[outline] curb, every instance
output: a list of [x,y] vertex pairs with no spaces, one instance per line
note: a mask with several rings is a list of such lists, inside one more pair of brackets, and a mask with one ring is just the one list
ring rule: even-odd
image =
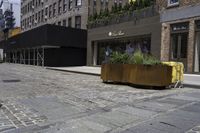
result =
[[184,88],[185,87],[188,87],[198,89],[200,89],[200,85],[191,84],[183,83]]
[[[69,70],[58,69],[46,67],[46,69],[57,71],[67,72],[81,74],[89,75],[96,76],[100,76],[101,74],[94,73],[84,72]],[[200,85],[195,84],[197,85],[193,84],[183,83],[184,88],[185,87],[188,87],[198,89],[200,89]]]
[[57,71],[60,71],[73,73],[82,74],[96,76],[100,76],[100,74],[93,73],[83,72],[70,70],[63,70],[59,69],[49,68],[47,67],[46,69]]

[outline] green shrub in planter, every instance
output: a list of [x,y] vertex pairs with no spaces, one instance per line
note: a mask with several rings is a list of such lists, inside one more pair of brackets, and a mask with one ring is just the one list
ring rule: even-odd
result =
[[144,60],[144,56],[142,52],[140,51],[136,51],[131,57],[130,63],[133,64],[143,64]]
[[161,61],[158,60],[154,57],[150,55],[146,55],[144,58],[143,64],[148,65],[157,65],[161,64]]
[[152,65],[156,65],[161,64],[161,61],[158,60],[154,57],[150,55],[144,54],[140,51],[139,50],[130,55],[126,53],[114,52],[111,54],[110,63],[115,64],[137,64]]
[[115,64],[128,64],[129,60],[129,55],[126,53],[114,52],[111,54],[110,63]]

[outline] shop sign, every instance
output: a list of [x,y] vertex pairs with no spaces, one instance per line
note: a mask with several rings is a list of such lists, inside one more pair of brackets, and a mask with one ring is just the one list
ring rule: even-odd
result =
[[174,24],[170,27],[172,27],[172,31],[179,31],[188,30],[189,27],[188,23],[180,23],[178,24]]
[[123,36],[125,33],[124,32],[120,30],[121,31],[116,31],[110,32],[109,31],[108,36],[113,37],[119,36]]

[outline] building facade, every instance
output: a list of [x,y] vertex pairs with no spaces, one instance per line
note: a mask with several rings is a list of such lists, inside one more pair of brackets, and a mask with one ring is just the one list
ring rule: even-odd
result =
[[[145,53],[151,54],[160,59],[160,55],[161,29],[160,16],[154,2],[150,0],[144,5],[137,5],[138,3],[131,5],[127,5],[131,1],[115,1],[110,5],[108,6],[109,12],[112,14],[105,17],[105,15],[94,21],[94,20],[89,21],[88,26],[87,54],[87,65],[101,65],[106,59],[108,51],[112,52],[116,51],[120,52],[124,52],[140,50]],[[99,8],[95,7],[91,10],[93,14],[97,11],[97,12],[101,10],[100,6]],[[122,4],[122,8],[116,10],[119,11],[112,11],[114,6],[119,8]],[[100,1],[98,5],[101,5]]]
[[88,0],[22,0],[21,5],[21,23],[22,31],[26,31],[45,24],[53,24],[63,26],[71,27],[81,29],[85,29],[87,28],[88,10]]
[[162,27],[161,44],[161,60],[166,61],[179,61],[184,63],[186,73],[187,72],[195,72],[199,73],[200,71],[200,11],[200,0],[157,0],[158,3],[161,16]]

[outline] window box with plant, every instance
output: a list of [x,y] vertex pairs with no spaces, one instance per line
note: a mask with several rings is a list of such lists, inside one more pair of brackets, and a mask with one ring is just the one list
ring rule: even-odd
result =
[[138,85],[146,86],[161,87],[165,87],[170,86],[170,85],[175,83],[173,79],[173,67],[168,65],[166,65],[161,62],[151,55],[143,54],[139,51],[138,51],[133,54],[130,55],[125,53],[114,52],[111,56],[109,62],[102,64],[101,69],[101,79],[105,82],[114,82],[131,84]]

